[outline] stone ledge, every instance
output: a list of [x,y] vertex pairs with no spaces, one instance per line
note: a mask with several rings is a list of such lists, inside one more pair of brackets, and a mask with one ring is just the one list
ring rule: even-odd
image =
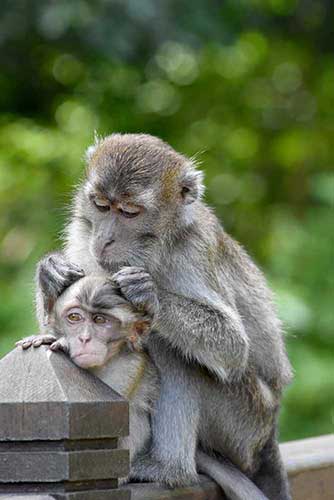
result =
[[[293,500],[334,500],[334,435],[328,435],[285,443],[280,445],[284,462],[289,475]],[[15,495],[6,494],[5,497],[11,500],[49,500],[54,499],[61,500],[65,499],[76,500],[119,500],[127,498],[135,500],[224,500],[224,496],[218,486],[213,481],[201,475],[201,482],[197,485],[192,487],[171,489],[152,483],[136,483],[125,485],[118,490],[94,492],[63,493],[44,495],[33,494],[23,495]],[[130,493],[130,497],[126,496]]]
[[[334,435],[327,435],[318,437],[284,443],[280,447],[283,458],[289,477],[293,500],[334,500]],[[225,498],[220,489],[214,482],[202,475],[201,483],[197,486],[186,488],[180,488],[171,490],[154,484],[132,484],[124,486],[131,490],[131,500],[221,500]]]
[[[42,346],[39,350],[23,351],[17,348],[0,361],[0,373],[2,382],[0,389],[0,498],[15,500],[123,500],[223,500],[223,494],[214,482],[203,476],[199,484],[193,487],[170,489],[154,484],[131,484],[117,488],[117,477],[122,477],[127,469],[129,461],[123,450],[117,450],[117,438],[128,434],[128,403],[110,388],[84,370],[78,369],[65,355],[52,353]],[[334,436],[330,435],[282,444],[281,451],[290,480],[294,500],[334,500]],[[114,460],[101,461],[106,455]]]

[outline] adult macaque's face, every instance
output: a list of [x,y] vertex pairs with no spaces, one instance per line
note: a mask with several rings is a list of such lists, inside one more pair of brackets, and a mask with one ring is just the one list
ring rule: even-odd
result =
[[176,215],[186,203],[185,197],[190,189],[182,184],[180,178],[184,159],[167,145],[152,137],[124,135],[117,135],[107,138],[93,148],[94,152],[88,160],[87,177],[82,189],[78,192],[76,210],[79,219],[86,223],[89,251],[101,266],[108,270],[113,270],[113,264],[122,265],[145,266],[158,258],[156,249],[164,238],[167,230],[175,229],[180,224],[173,224]]
[[109,186],[105,188],[103,195],[97,181],[93,184],[89,183],[86,191],[87,201],[85,205],[85,213],[91,224],[89,247],[90,252],[102,267],[108,269],[113,263],[124,264],[132,264],[142,262],[145,258],[145,254],[156,238],[154,232],[155,212],[150,210],[143,202],[137,199],[134,193],[120,194]]

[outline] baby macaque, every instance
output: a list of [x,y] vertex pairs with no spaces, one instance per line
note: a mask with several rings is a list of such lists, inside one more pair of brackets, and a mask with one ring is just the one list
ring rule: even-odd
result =
[[[32,345],[37,347],[43,343],[51,343],[51,350],[61,350],[67,353],[76,365],[90,371],[130,401],[130,436],[121,439],[120,446],[130,450],[131,471],[128,478],[124,478],[122,482],[136,478],[136,471],[142,472],[149,452],[151,437],[151,417],[160,389],[160,383],[158,371],[144,349],[145,337],[149,334],[153,319],[147,310],[138,311],[122,296],[119,289],[114,282],[102,275],[90,275],[79,280],[65,290],[55,303],[49,319],[49,333],[44,336],[29,337],[17,343],[26,349]],[[198,470],[212,477],[220,485],[230,500],[263,500],[267,498],[243,473],[228,460],[222,457],[218,460],[199,449],[196,456]],[[214,422],[203,422],[201,426],[204,432],[198,439],[204,449],[210,448],[206,429]],[[202,419],[207,421],[208,417],[204,409]],[[205,394],[203,396],[203,409],[206,403]]]
[[121,296],[115,284],[104,276],[94,275],[81,279],[66,290],[56,301],[50,322],[52,333],[56,339],[49,347],[53,350],[64,350],[76,365],[90,371],[120,394],[130,401],[130,436],[121,439],[120,446],[130,450],[130,461],[133,462],[138,453],[144,451],[148,447],[151,435],[149,415],[158,391],[158,383],[157,372],[142,348],[142,337],[150,331],[151,318],[143,312],[136,311],[131,304]]

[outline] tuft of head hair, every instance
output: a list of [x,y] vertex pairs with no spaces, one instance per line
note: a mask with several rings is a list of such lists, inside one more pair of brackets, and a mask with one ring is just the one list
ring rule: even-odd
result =
[[205,189],[203,181],[204,181],[204,173],[196,168],[193,162],[188,161],[184,167],[184,171],[181,175],[180,183],[181,187],[181,193],[185,204],[190,204],[199,199],[203,196]]
[[87,162],[90,163],[98,149],[108,147],[113,147],[114,150],[119,153],[125,150],[130,146],[154,148],[164,149],[170,151],[174,151],[170,145],[159,138],[148,134],[128,134],[114,133],[108,136],[103,137],[94,132],[94,143],[87,148],[85,156]]
[[88,147],[85,153],[84,160],[88,163],[90,162],[98,146],[103,139],[101,135],[100,137],[97,133],[97,131],[94,131],[94,143]]
[[88,166],[88,173],[93,175],[92,179],[97,179],[100,184],[112,186],[116,193],[145,191],[151,196],[145,196],[152,198],[152,193],[157,192],[157,183],[160,184],[160,201],[169,203],[181,196],[184,204],[188,205],[201,198],[204,192],[203,173],[197,169],[194,161],[177,152],[168,144],[156,137],[146,134],[119,134],[115,133],[102,139],[96,135],[94,144],[88,148],[86,155]]

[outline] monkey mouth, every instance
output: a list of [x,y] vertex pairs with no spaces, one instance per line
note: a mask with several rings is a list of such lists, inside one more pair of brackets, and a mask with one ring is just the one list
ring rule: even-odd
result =
[[81,353],[76,355],[72,358],[75,364],[83,368],[87,368],[95,366],[99,366],[103,364],[104,356],[100,353],[94,352],[90,352],[92,353]]

